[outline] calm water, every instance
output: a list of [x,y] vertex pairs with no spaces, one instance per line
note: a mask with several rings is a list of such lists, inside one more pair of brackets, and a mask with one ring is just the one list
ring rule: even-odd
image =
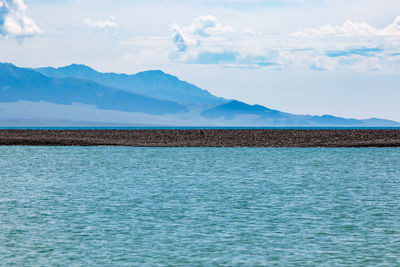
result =
[[282,266],[305,265],[400,266],[400,149],[351,148],[333,149],[310,148],[306,149],[284,148],[265,149],[251,148],[169,148],[79,147],[0,147],[0,265],[37,266],[60,265],[91,266],[95,265],[112,266],[131,265],[212,266],[216,265],[239,266],[278,265]]

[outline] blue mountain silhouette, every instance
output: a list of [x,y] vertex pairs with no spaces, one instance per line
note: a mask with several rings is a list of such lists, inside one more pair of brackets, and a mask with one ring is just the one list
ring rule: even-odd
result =
[[[319,116],[301,115],[296,115],[275,110],[259,105],[251,105],[235,100],[228,100],[215,96],[204,90],[161,71],[147,71],[132,75],[98,72],[87,66],[74,64],[63,68],[46,68],[34,69],[20,68],[8,63],[0,63],[0,103],[8,103],[17,105],[19,101],[36,102],[42,101],[56,104],[67,105],[74,103],[81,103],[97,107],[102,110],[122,111],[139,116],[143,114],[160,115],[160,121],[149,121],[142,119],[142,123],[151,124],[157,124],[179,120],[187,125],[197,125],[201,123],[215,125],[256,126],[312,126],[316,127],[339,126],[364,126],[377,127],[400,126],[398,122],[380,119],[359,120],[342,118],[328,115]],[[57,120],[68,119],[55,112],[52,118]],[[96,121],[102,121],[96,116]]]
[[93,81],[73,78],[51,78],[29,69],[19,68],[11,64],[0,64],[0,102],[15,102],[20,100],[31,101],[45,101],[60,104],[71,104],[74,102],[93,105],[101,109],[107,109],[131,112],[143,112],[151,114],[159,114],[183,112],[187,111],[186,107],[174,102],[149,98],[144,96],[128,92],[108,86],[103,85]]
[[275,110],[270,109],[260,105],[250,105],[240,101],[234,100],[227,103],[225,103],[202,112],[202,115],[207,118],[214,119],[221,117],[223,117],[226,119],[234,119],[235,116],[240,115],[257,115],[264,118],[278,118],[285,117],[290,114],[285,113]]
[[224,118],[228,120],[231,120],[239,116],[250,115],[258,117],[258,122],[264,121],[267,125],[284,126],[321,126],[319,127],[328,126],[373,126],[377,127],[382,126],[400,126],[400,124],[391,120],[375,119],[360,120],[337,117],[329,115],[318,116],[302,115],[296,115],[279,111],[277,110],[270,109],[260,105],[251,105],[235,100],[231,101],[203,111],[202,115],[207,118],[211,119]]
[[217,97],[202,89],[192,84],[180,80],[176,77],[165,73],[159,70],[155,70],[140,72],[136,74],[132,75],[112,73],[101,73],[85,65],[71,64],[73,65],[59,68],[50,68],[52,67],[34,69],[38,72],[49,77],[60,78],[65,78],[70,77],[94,81],[105,85],[115,87],[130,92],[154,98],[172,101],[186,105],[214,105],[226,102],[223,98]]

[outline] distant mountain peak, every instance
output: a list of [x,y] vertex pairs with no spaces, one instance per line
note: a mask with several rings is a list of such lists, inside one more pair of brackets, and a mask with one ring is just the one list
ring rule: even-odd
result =
[[94,81],[72,77],[68,77],[56,78],[48,77],[31,69],[20,68],[16,67],[3,67],[0,64],[0,102],[14,102],[23,101],[38,102],[42,101],[64,105],[70,105],[77,103],[92,105],[100,109],[123,111],[124,112],[140,112],[150,114],[174,114],[187,111],[186,107],[175,102],[151,98],[98,83]]
[[168,74],[161,70],[148,70],[144,71],[141,71],[135,74],[135,75],[140,76],[150,76],[157,77],[161,76],[172,77],[177,78],[177,77],[170,74]]
[[147,73],[162,74],[167,74],[163,71],[158,69],[153,69],[155,70],[149,70],[138,72],[137,74],[143,73]]
[[[207,91],[160,70],[143,71],[133,75],[112,73],[102,73],[82,64],[75,64],[58,68],[44,68],[36,69],[20,68],[10,63],[0,63],[0,108],[16,106],[19,116],[20,102],[23,101],[39,105],[42,101],[58,105],[55,109],[45,113],[59,120],[67,118],[69,113],[56,113],[59,106],[69,105],[68,109],[79,113],[79,119],[81,114],[80,107],[74,107],[73,103],[80,103],[101,110],[123,111],[132,121],[143,118],[148,122],[150,114],[155,119],[177,121],[192,124],[205,123],[242,126],[318,126],[330,127],[335,126],[368,127],[398,127],[400,123],[392,121],[372,118],[364,120],[349,119],[326,115],[320,116],[298,115],[282,112],[259,105],[253,105],[237,100],[228,100],[214,96]],[[103,119],[103,111],[96,111],[94,117]],[[26,114],[35,116],[34,112]]]
[[85,65],[79,64],[73,64],[68,66],[57,68],[40,68],[34,70],[44,75],[53,78],[63,78],[70,77],[94,81],[98,83],[127,91],[133,93],[138,94],[152,98],[171,101],[186,105],[201,105],[212,106],[226,102],[224,98],[217,97],[206,91],[194,85],[181,80],[178,77],[168,74],[161,70],[151,70],[139,72],[131,75],[127,74],[109,73],[105,73],[99,72]]
[[17,67],[13,64],[8,62],[3,62],[5,63],[0,63],[0,65],[13,67]]
[[58,69],[63,68],[74,68],[85,69],[89,69],[93,70],[92,68],[86,65],[82,64],[72,63],[72,64],[62,67],[61,67]]
[[98,72],[92,68],[88,66],[83,64],[79,64],[73,63],[73,64],[66,66],[57,68],[57,70],[64,70],[80,72]]
[[215,119],[220,117],[224,117],[226,119],[232,119],[236,116],[241,115],[257,115],[263,117],[271,117],[269,118],[285,116],[285,113],[275,110],[270,109],[260,105],[251,105],[237,100],[233,100],[228,102],[212,108],[202,112],[202,116],[211,119]]

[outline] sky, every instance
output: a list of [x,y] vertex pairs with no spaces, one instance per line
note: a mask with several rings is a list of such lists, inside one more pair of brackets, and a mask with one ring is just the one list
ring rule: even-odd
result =
[[291,113],[318,115],[328,114],[352,118],[364,118],[377,117],[400,121],[400,0],[180,0],[15,0],[0,0],[0,62],[9,62],[22,67],[66,66],[75,63],[85,64],[104,72],[134,73],[152,69],[160,69],[209,91],[215,95],[261,105]]

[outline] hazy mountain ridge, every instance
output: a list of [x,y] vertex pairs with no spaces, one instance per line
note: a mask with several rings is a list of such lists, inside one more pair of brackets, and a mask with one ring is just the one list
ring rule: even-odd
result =
[[[255,126],[260,127],[264,126],[297,127],[305,126],[312,127],[400,127],[400,123],[394,121],[373,118],[365,120],[349,119],[328,115],[318,116],[290,114],[258,105],[250,105],[237,100],[228,100],[213,96],[209,92],[161,71],[146,71],[133,75],[109,73],[100,73],[84,65],[72,65],[62,68],[48,68],[32,69],[20,68],[8,63],[0,63],[0,112],[0,118],[25,119],[36,119],[41,118],[52,121],[92,121],[97,123],[106,122],[110,123],[187,126],[193,125],[214,126]],[[145,91],[147,95],[152,95],[152,98],[139,93],[133,93],[119,87],[133,85],[137,86],[132,91]],[[166,95],[171,99],[176,101],[165,100]],[[196,95],[200,99],[196,103]],[[98,81],[104,81],[107,85]],[[162,91],[159,95],[157,90]],[[111,83],[117,86],[110,86]]]
[[276,110],[270,109],[260,105],[250,105],[240,101],[232,100],[232,101],[207,109],[202,112],[202,116],[211,119],[223,118],[231,120],[240,116],[250,115],[259,117],[255,121],[259,124],[264,122],[265,125],[286,126],[311,126],[309,127],[318,126],[345,126],[352,127],[350,126],[365,127],[374,126],[378,127],[393,126],[400,126],[400,123],[394,121],[374,118],[362,120],[344,118],[328,115],[317,116],[305,115],[297,115],[283,112]]
[[260,105],[250,105],[240,101],[234,100],[231,101],[206,110],[202,112],[203,116],[210,119],[214,119],[222,117],[229,120],[234,119],[235,116],[240,115],[246,114],[251,115],[257,115],[263,118],[275,118],[284,117],[291,114],[284,113],[276,110],[270,109]]
[[131,93],[115,88],[103,85],[97,82],[68,77],[69,78],[50,78],[32,70],[17,67],[11,64],[0,64],[0,102],[14,102],[23,100],[36,102],[43,101],[47,101],[52,103],[68,105],[76,102],[95,106],[101,109],[109,109],[130,112],[143,112],[151,114],[177,113],[187,111],[186,107],[175,102],[153,99],[140,95]]
[[214,96],[207,91],[187,82],[180,80],[176,77],[158,70],[153,70],[141,72],[132,75],[112,73],[102,73],[84,65],[73,64],[65,67],[55,68],[48,67],[46,68],[38,68],[33,70],[49,77],[62,78],[72,77],[82,79],[95,81],[99,83],[149,97],[157,99],[167,100],[179,103],[185,105],[216,105],[228,101],[224,99]]

